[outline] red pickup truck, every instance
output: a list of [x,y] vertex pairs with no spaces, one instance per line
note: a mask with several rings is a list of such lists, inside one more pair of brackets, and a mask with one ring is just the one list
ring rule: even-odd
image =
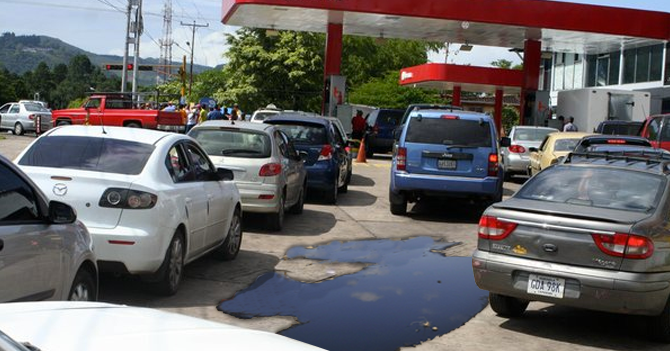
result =
[[670,114],[663,114],[661,115],[654,115],[647,118],[640,134],[641,136],[646,138],[649,140],[653,147],[665,149],[670,151]]
[[54,126],[78,124],[133,127],[137,128],[156,129],[177,132],[183,132],[185,128],[185,121],[182,120],[182,115],[178,112],[172,112],[148,109],[142,109],[134,108],[132,100],[126,94],[91,95],[80,108],[57,110],[52,111],[52,122]]

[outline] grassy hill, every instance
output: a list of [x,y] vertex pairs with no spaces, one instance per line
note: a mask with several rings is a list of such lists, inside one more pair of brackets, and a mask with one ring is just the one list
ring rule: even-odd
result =
[[[51,67],[61,63],[67,64],[73,56],[83,54],[87,55],[93,64],[100,67],[108,63],[121,63],[124,59],[120,56],[94,54],[68,44],[58,39],[46,36],[17,36],[12,33],[3,33],[0,37],[0,64],[12,73],[21,74],[35,69],[40,62],[44,62]],[[140,72],[140,85],[152,85],[156,83],[156,72]],[[140,58],[140,64],[158,64],[160,59],[152,58]],[[199,65],[194,65],[193,69],[194,73],[199,73],[213,68]],[[106,73],[120,76],[121,71],[111,71]],[[174,62],[176,66],[181,62]]]

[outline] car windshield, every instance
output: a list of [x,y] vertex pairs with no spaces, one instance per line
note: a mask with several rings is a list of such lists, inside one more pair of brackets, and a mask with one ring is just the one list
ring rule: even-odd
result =
[[556,132],[556,130],[550,129],[535,129],[537,128],[529,129],[524,128],[522,129],[516,129],[514,133],[514,141],[542,141],[546,136],[548,134],[552,132]]
[[272,116],[274,116],[278,114],[279,113],[267,112],[256,112],[253,117],[253,120],[256,121],[263,121]]
[[214,156],[226,156],[244,158],[267,158],[271,156],[271,138],[266,134],[261,132],[236,129],[224,129],[196,128],[188,134],[198,141],[207,154]]
[[558,152],[565,151],[570,151],[574,150],[576,146],[580,139],[557,139],[555,142],[554,147],[554,151]]
[[419,118],[415,117],[410,119],[409,125],[406,138],[406,142],[447,145],[455,145],[473,147],[492,147],[491,129],[488,121],[438,118]]
[[294,144],[301,145],[323,145],[328,143],[325,126],[319,124],[292,122],[283,122],[279,123],[276,123],[277,127],[289,136],[293,140]]
[[131,175],[136,175],[141,173],[154,149],[153,145],[131,141],[96,137],[72,136],[51,136],[40,138],[31,146],[20,160],[18,165],[29,166],[72,169]]
[[41,105],[37,103],[28,102],[23,104],[26,110],[30,112],[40,112],[49,111],[46,109]]
[[527,184],[519,190],[515,197],[525,199],[558,203],[564,203],[585,206],[639,212],[648,212],[657,207],[662,194],[666,180],[658,175],[637,171],[605,168],[574,166],[562,166],[547,169],[529,180]]

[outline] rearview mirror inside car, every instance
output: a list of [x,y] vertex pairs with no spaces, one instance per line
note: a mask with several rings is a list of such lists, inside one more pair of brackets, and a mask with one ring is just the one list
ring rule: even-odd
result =
[[508,137],[502,137],[500,140],[500,146],[503,147],[507,147],[511,146],[511,139]]

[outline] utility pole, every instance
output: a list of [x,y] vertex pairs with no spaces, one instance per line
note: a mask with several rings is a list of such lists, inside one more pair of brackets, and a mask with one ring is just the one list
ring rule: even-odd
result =
[[191,94],[193,79],[193,65],[195,41],[195,34],[196,28],[203,27],[208,27],[209,25],[208,23],[203,25],[204,24],[198,24],[194,20],[192,24],[191,24],[180,22],[182,26],[187,26],[192,27],[192,40],[190,45],[191,47],[190,71],[189,90],[189,95]]
[[172,0],[165,0],[163,21],[163,38],[159,40],[161,48],[160,65],[164,66],[157,75],[157,83],[161,81],[166,82],[168,81],[171,75],[172,55],[172,46],[175,42],[172,38]]
[[135,0],[139,3],[135,15],[134,28],[135,38],[133,70],[133,80],[132,85],[133,101],[136,97],[135,95],[137,91],[137,83],[139,62],[138,61],[140,53],[140,38],[143,31],[142,5],[142,0]]
[[[127,29],[123,61],[122,74],[122,79],[121,92],[125,92],[127,83],[128,76],[129,46],[133,44],[133,66],[132,93],[134,94],[137,88],[138,62],[140,42],[140,37],[143,31],[142,8],[142,0],[128,0],[127,15]],[[134,14],[134,21],[132,18]]]
[[133,4],[133,0],[128,0],[127,13],[127,21],[125,43],[123,60],[122,77],[121,92],[125,92],[127,81],[127,64],[129,53],[129,46],[131,43],[131,39],[130,35],[131,29],[131,16]]

